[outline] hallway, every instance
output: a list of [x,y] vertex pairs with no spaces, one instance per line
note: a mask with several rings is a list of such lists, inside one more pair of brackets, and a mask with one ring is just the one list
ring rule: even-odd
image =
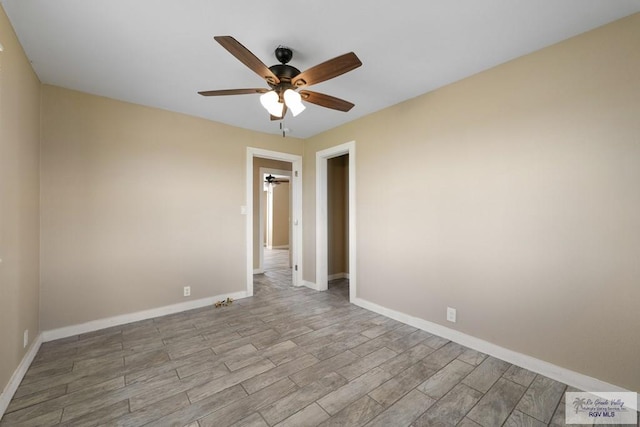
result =
[[[282,290],[292,288],[292,270],[289,266],[289,251],[286,249],[270,249],[264,248],[264,273],[254,275],[254,291],[255,295],[264,294],[278,290]],[[336,279],[329,282],[328,292],[339,297],[349,302],[349,279]]]
[[254,274],[254,292],[257,296],[261,292],[270,292],[276,290],[282,290],[292,288],[292,270],[289,266],[289,249],[270,249],[264,248],[264,273],[260,274]]

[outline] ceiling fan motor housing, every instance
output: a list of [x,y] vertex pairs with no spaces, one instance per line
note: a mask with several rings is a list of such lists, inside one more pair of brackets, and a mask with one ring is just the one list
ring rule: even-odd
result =
[[[284,83],[290,85],[292,79],[300,74],[300,70],[292,66],[285,64],[277,64],[268,68],[279,78],[281,84]],[[270,85],[274,87],[278,85]]]
[[283,91],[289,88],[292,88],[291,84],[291,80],[299,74],[301,73],[299,69],[286,64],[292,59],[293,53],[291,49],[283,46],[280,46],[275,49],[275,55],[280,64],[274,65],[268,68],[279,78],[281,84],[275,85],[268,82],[270,86],[274,89]]
[[286,64],[292,59],[293,53],[291,49],[281,45],[282,46],[278,46],[275,50],[275,55],[278,61],[283,64]]

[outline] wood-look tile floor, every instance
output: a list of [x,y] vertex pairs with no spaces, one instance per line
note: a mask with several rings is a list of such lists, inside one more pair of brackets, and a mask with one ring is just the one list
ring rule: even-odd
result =
[[348,282],[335,282],[327,293],[292,287],[288,268],[255,276],[255,295],[221,308],[208,307],[111,328],[43,344],[0,423],[4,426],[97,425],[132,426],[360,426],[539,426],[564,424],[564,394],[566,385],[348,303]]

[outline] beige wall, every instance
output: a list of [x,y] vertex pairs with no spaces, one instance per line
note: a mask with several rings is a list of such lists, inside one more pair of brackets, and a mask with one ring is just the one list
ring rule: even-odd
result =
[[348,180],[348,155],[338,156],[327,161],[327,208],[328,260],[328,273],[329,275],[349,272],[348,230],[348,201],[349,197]]
[[0,392],[4,388],[26,352],[23,346],[23,331],[29,329],[29,345],[39,332],[39,133],[40,83],[22,49],[3,9],[0,5],[0,42],[5,49],[0,54],[0,260],[0,361]]
[[275,247],[289,246],[289,240],[290,229],[289,225],[290,205],[290,187],[288,182],[281,182],[280,184],[273,187],[273,219],[272,224],[273,228],[272,239],[272,245]]
[[[636,391],[640,390],[640,372],[637,368],[640,329],[640,190],[640,78],[640,14],[614,23],[304,141],[304,279],[315,280],[315,151],[355,139],[357,146],[358,297],[450,327],[497,344]],[[181,287],[191,285],[193,299],[245,290],[245,219],[238,208],[245,203],[246,146],[302,155],[302,141],[260,134],[170,112],[120,102],[49,86],[41,87],[0,8],[0,146],[0,388],[5,386],[24,354],[21,333],[29,328],[31,337],[44,330],[185,301]],[[458,308],[458,324],[444,322],[445,306]],[[395,170],[381,181],[378,174],[392,166]]]
[[[304,279],[313,281],[315,253],[315,151],[356,140],[358,297],[417,317],[433,321],[510,349],[640,392],[640,308],[640,31],[639,13],[343,126],[306,141],[304,165]],[[444,321],[447,305],[458,309],[458,323]],[[380,180],[380,171],[394,170]]]
[[[302,148],[299,140],[261,134],[175,113],[126,103],[45,85],[42,102],[42,217],[42,294],[42,328],[46,330],[93,320],[246,289],[246,217],[240,214],[240,206],[245,204],[246,146],[299,154]],[[182,297],[182,287],[191,285],[191,297]]]
[[[253,164],[253,176],[254,180],[253,191],[253,204],[254,208],[253,217],[253,263],[254,269],[259,269],[260,244],[264,241],[260,234],[260,219],[259,210],[261,193],[263,193],[263,181],[259,171],[260,168],[266,168],[292,171],[292,163],[276,160],[254,157]],[[300,140],[285,138],[287,139],[279,138],[286,142],[293,148],[299,151],[291,151],[292,153],[302,155],[303,142]],[[266,204],[266,198],[264,200],[263,209]],[[273,150],[276,151],[285,151],[283,150]]]

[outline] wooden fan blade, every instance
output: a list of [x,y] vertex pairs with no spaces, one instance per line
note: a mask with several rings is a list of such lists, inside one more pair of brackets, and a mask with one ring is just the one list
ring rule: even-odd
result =
[[361,66],[362,64],[354,52],[349,52],[349,53],[342,55],[310,68],[296,76],[292,82],[295,87],[302,87],[312,85],[328,80],[343,74]]
[[202,91],[197,93],[203,96],[216,96],[237,95],[248,94],[265,93],[269,91],[269,89],[261,88],[252,88],[250,89],[232,89],[222,90]]
[[278,77],[259,59],[245,47],[231,36],[215,36],[214,39],[223,47],[246,66],[268,82],[275,85],[279,83]]
[[354,104],[350,102],[328,95],[316,92],[304,90],[299,92],[303,100],[324,107],[340,111],[346,112],[353,108]]

